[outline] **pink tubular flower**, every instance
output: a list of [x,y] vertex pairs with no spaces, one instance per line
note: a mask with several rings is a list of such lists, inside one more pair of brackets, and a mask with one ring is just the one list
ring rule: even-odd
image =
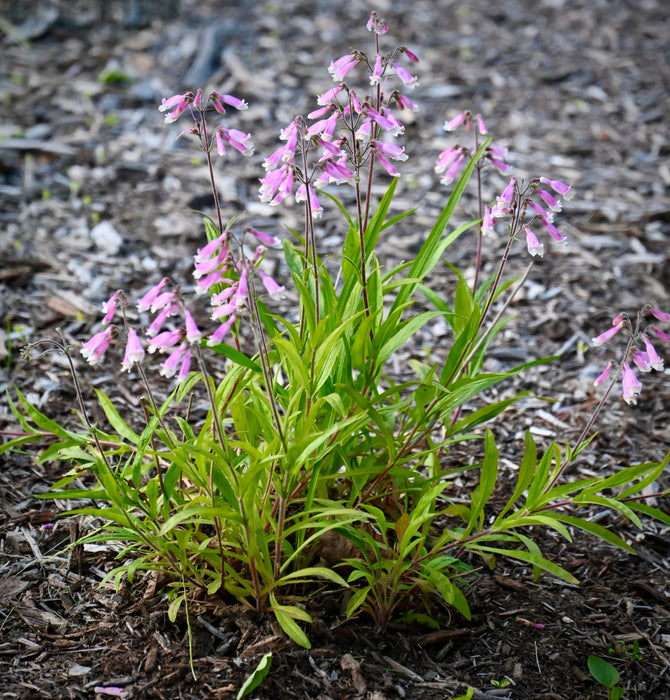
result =
[[664,365],[664,361],[658,354],[654,347],[646,335],[642,334],[642,339],[645,345],[646,354],[648,358],[650,366],[654,369],[658,371],[663,371]]
[[453,146],[446,149],[439,154],[437,162],[434,169],[436,173],[443,173],[458,157],[463,149],[457,146]]
[[165,331],[154,336],[150,342],[148,347],[148,351],[151,355],[157,350],[164,351],[174,346],[178,343],[183,340],[184,333],[182,329],[176,329],[178,330]]
[[494,228],[495,220],[491,214],[491,210],[489,206],[485,206],[483,219],[482,224],[482,234],[485,235],[494,232]]
[[549,207],[551,210],[556,212],[561,210],[562,206],[550,193],[537,187],[537,193]]
[[96,334],[88,341],[83,345],[80,351],[83,357],[87,360],[90,365],[95,365],[100,361],[111,343],[113,327],[109,326],[102,331]]
[[193,317],[189,311],[185,308],[184,313],[186,332],[186,339],[191,343],[199,342],[202,336]]
[[112,321],[114,316],[116,312],[118,302],[123,292],[121,290],[117,290],[110,298],[107,302],[103,302],[102,309],[105,314],[102,320],[102,324],[108,324]]
[[508,149],[503,147],[493,146],[486,150],[491,162],[500,172],[504,173],[511,170],[512,166],[502,160],[508,156]]
[[359,61],[358,55],[353,54],[346,54],[333,62],[328,66],[328,71],[336,81],[342,81],[347,74],[356,66]]
[[347,182],[353,183],[355,179],[355,173],[345,165],[346,160],[346,156],[340,161],[327,160],[323,165],[323,173],[315,185],[320,186],[332,183],[341,184]]
[[420,84],[418,81],[416,76],[412,76],[405,68],[400,65],[396,63],[391,63],[392,68],[400,80],[406,85],[412,88],[416,87]]
[[122,371],[126,370],[130,371],[130,369],[134,363],[139,363],[145,358],[145,352],[141,344],[137,334],[133,327],[128,327],[128,337],[122,365]]
[[282,295],[285,290],[285,287],[280,285],[270,276],[261,270],[257,268],[257,273],[258,273],[265,288],[272,298],[276,298]]
[[524,225],[524,230],[526,234],[526,240],[528,252],[534,257],[534,256],[538,255],[542,257],[544,253],[544,245],[539,241],[534,233],[529,227]]
[[330,106],[332,103],[337,102],[337,97],[344,87],[344,85],[342,84],[337,86],[330,89],[317,97],[317,104],[324,106]]
[[567,240],[549,220],[542,219],[542,223],[548,232],[556,242],[567,246]]
[[163,112],[174,107],[174,109],[166,115],[164,119],[165,123],[171,123],[176,121],[194,99],[193,93],[187,92],[188,93],[173,95],[172,97],[163,99],[159,111]]
[[461,149],[456,159],[443,175],[442,180],[444,184],[448,184],[453,181],[460,167],[464,160],[465,156],[465,151]]
[[380,126],[389,132],[392,136],[396,136],[404,132],[404,126],[389,112],[384,109],[382,114],[370,107],[367,110],[367,115]]
[[295,199],[297,203],[309,200],[309,203],[313,216],[318,219],[322,214],[323,210],[317,197],[315,191],[311,185],[306,185],[302,183],[297,190],[295,195]]
[[215,136],[219,155],[225,155],[225,150],[224,141],[244,155],[251,156],[254,151],[254,147],[251,141],[251,134],[247,134],[236,129],[227,129],[220,126],[215,129]]
[[377,141],[373,141],[373,143],[375,150],[392,159],[405,161],[408,157],[405,153],[405,148],[396,144]]
[[370,86],[378,85],[381,81],[383,69],[382,59],[382,55],[378,54],[376,58],[375,65],[372,73],[370,77]]
[[210,98],[217,112],[221,114],[225,114],[225,110],[224,105],[228,105],[238,110],[244,110],[248,109],[248,105],[245,101],[234,96],[215,92],[211,92]]
[[466,110],[454,117],[450,120],[445,121],[443,128],[447,131],[453,131],[463,124],[469,116],[470,112]]
[[538,204],[530,199],[527,199],[528,206],[542,219],[547,222],[553,222],[553,213],[546,210]]
[[207,347],[212,347],[221,343],[223,339],[228,333],[235,322],[237,318],[233,313],[222,325],[221,324],[213,334],[209,336],[207,343]]
[[476,117],[478,126],[478,130],[481,135],[486,135],[488,132],[484,121],[481,115],[478,114]]
[[190,371],[191,357],[191,349],[192,348],[188,347],[185,352],[181,364],[177,378],[177,382],[181,383],[187,379]]
[[659,329],[653,328],[653,332],[662,340],[668,342],[666,341],[670,341],[670,335],[664,332]]
[[170,280],[165,276],[158,284],[149,289],[141,299],[137,303],[137,307],[140,312],[145,311],[150,309],[156,299],[162,291],[165,286]]
[[592,342],[595,346],[599,346],[603,344],[609,340],[617,334],[624,324],[624,320],[619,320],[613,327],[602,333],[599,336],[592,338]]
[[548,184],[553,190],[562,196],[567,200],[571,199],[573,194],[572,187],[560,181],[556,180],[550,180],[544,177],[540,177],[540,182],[544,184]]
[[171,353],[163,365],[159,373],[167,378],[172,377],[177,371],[177,369],[184,358],[189,345],[185,341],[180,344],[178,348]]
[[382,166],[391,177],[400,177],[401,175],[400,171],[387,160],[381,153],[378,152],[375,154],[377,159]]
[[516,178],[511,178],[509,183],[501,194],[497,199],[497,206],[507,209],[511,205],[514,193],[516,182]]
[[176,303],[172,303],[165,306],[156,317],[149,327],[147,328],[146,333],[149,337],[153,337],[160,331],[168,316],[175,315],[178,311],[178,306]]
[[594,381],[594,386],[598,386],[603,384],[606,380],[611,370],[612,366],[612,362],[610,360],[604,370]]
[[642,351],[635,347],[633,351],[632,357],[633,361],[640,371],[645,372],[650,372],[652,368],[650,364],[649,357],[647,353]]
[[405,47],[402,47],[402,50],[409,60],[417,64],[420,60],[417,55]]
[[622,374],[623,398],[626,403],[630,405],[634,405],[637,404],[637,398],[641,391],[642,386],[635,374],[626,361],[622,362]]
[[414,103],[407,97],[400,94],[396,92],[394,95],[398,107],[402,110],[414,111],[418,109]]
[[259,241],[265,245],[272,248],[276,248],[281,246],[281,240],[267,233],[256,230],[250,227],[249,226],[246,230],[250,233]]
[[652,316],[661,321],[670,321],[670,314],[666,313],[662,311],[651,307],[651,306],[647,305],[647,309]]

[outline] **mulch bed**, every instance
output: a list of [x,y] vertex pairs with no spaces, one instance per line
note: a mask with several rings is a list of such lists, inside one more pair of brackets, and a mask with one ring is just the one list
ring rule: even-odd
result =
[[[17,386],[49,416],[76,424],[73,387],[62,358],[53,353],[22,363],[19,347],[62,331],[73,344],[86,339],[99,318],[99,304],[120,286],[132,294],[167,274],[188,282],[192,255],[203,237],[198,213],[212,205],[204,164],[184,138],[177,141],[178,125],[165,126],[156,108],[162,97],[200,86],[240,95],[251,105],[232,125],[253,132],[257,156],[221,163],[217,171],[227,219],[237,214],[264,230],[301,225],[299,208],[270,209],[256,198],[261,159],[276,147],[279,128],[314,106],[313,96],[333,85],[324,67],[353,47],[369,47],[365,22],[371,8],[365,2],[242,2],[121,0],[40,2],[30,4],[0,2],[0,331],[0,430],[16,430],[3,388]],[[502,560],[471,578],[472,622],[438,607],[439,630],[399,621],[381,635],[362,617],[345,622],[346,601],[327,590],[309,591],[311,651],[290,644],[273,624],[238,608],[202,602],[190,606],[195,682],[191,674],[186,619],[168,622],[164,600],[147,579],[116,591],[98,585],[114,559],[109,549],[63,550],[76,536],[76,527],[57,518],[65,504],[36,499],[65,471],[62,463],[41,464],[29,452],[0,456],[0,685],[6,698],[93,698],[97,687],[123,687],[125,698],[232,698],[265,652],[273,651],[272,670],[253,698],[450,698],[476,687],[475,698],[604,698],[606,692],[588,675],[587,655],[605,656],[619,669],[627,698],[670,698],[670,544],[667,528],[651,523],[643,534],[621,519],[600,520],[636,546],[635,558],[576,532],[573,544],[543,533],[537,537],[543,551],[581,579],[574,587]],[[450,142],[441,123],[467,106],[485,115],[498,144],[510,146],[516,175],[546,174],[575,184],[577,194],[557,220],[570,242],[568,249],[551,249],[532,271],[527,288],[510,307],[517,315],[491,354],[490,370],[529,358],[561,353],[561,360],[517,378],[505,391],[529,390],[558,400],[552,405],[534,400],[516,406],[496,428],[502,454],[513,463],[528,428],[540,443],[576,438],[597,398],[591,384],[609,356],[587,349],[589,338],[605,329],[618,311],[635,312],[645,302],[670,311],[670,137],[670,48],[664,0],[542,0],[449,2],[396,0],[375,3],[395,38],[418,53],[421,85],[412,96],[422,107],[404,136],[410,155],[399,190],[398,207],[422,206],[410,226],[389,234],[380,248],[383,263],[410,257],[448,194],[432,173],[435,156]],[[640,403],[634,410],[613,397],[597,427],[602,431],[572,473],[573,477],[663,457],[670,447],[668,371],[645,378]],[[77,359],[83,377],[141,415],[133,384],[119,380],[118,363],[91,372]],[[336,216],[326,213],[322,229],[325,250],[337,251],[343,239]],[[416,353],[444,348],[440,327],[416,336]],[[452,261],[467,268],[473,255],[471,241],[453,248]],[[485,272],[493,271],[503,243],[492,241],[485,251]],[[449,459],[474,459],[462,446]],[[504,180],[490,184],[492,198]]]

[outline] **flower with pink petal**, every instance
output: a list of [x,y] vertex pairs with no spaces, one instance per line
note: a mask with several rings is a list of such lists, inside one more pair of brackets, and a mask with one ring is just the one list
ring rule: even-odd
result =
[[612,362],[610,360],[604,370],[594,381],[594,386],[598,386],[603,384],[606,380],[611,370],[612,366]]
[[538,194],[549,207],[552,211],[556,212],[560,211],[562,207],[561,203],[554,198],[550,193],[538,187],[536,190]]
[[641,371],[646,373],[651,371],[652,367],[651,368],[649,357],[647,353],[643,351],[639,350],[639,348],[635,347],[632,352],[632,359],[635,364]]
[[642,339],[645,345],[646,354],[648,357],[649,363],[652,368],[658,371],[663,371],[664,365],[664,360],[658,354],[656,350],[646,335],[642,334]]
[[177,371],[189,347],[187,342],[185,341],[179,345],[179,347],[170,354],[160,370],[160,374],[168,378],[172,377]]
[[156,299],[170,280],[165,276],[158,284],[150,288],[145,294],[137,303],[138,312],[145,311],[150,309]]
[[370,85],[374,86],[379,84],[381,82],[383,71],[383,66],[382,57],[379,53],[376,58],[375,65],[372,73],[370,77]]
[[670,341],[670,335],[661,330],[656,328],[652,328],[652,330],[658,338],[664,341]]
[[534,233],[528,226],[524,225],[524,230],[526,234],[526,239],[527,247],[528,251],[533,257],[538,255],[542,257],[544,253],[544,245],[539,241]]
[[267,233],[256,230],[250,227],[247,227],[246,231],[251,234],[259,241],[268,247],[273,248],[281,247],[281,240]]
[[174,107],[172,111],[165,115],[164,119],[165,123],[171,123],[177,120],[181,114],[185,111],[189,104],[193,102],[195,96],[190,92],[174,95],[172,97],[163,99],[159,111],[163,112]]
[[117,290],[110,298],[107,302],[103,302],[102,309],[105,314],[102,320],[102,324],[108,324],[112,321],[117,309],[117,305],[123,293],[122,290]]
[[417,55],[405,47],[401,47],[402,52],[406,55],[409,60],[417,64],[420,60]]
[[413,88],[420,84],[416,76],[412,76],[405,68],[400,65],[396,63],[391,63],[391,65],[398,78],[402,81],[404,85]]
[[542,223],[548,232],[555,241],[560,244],[567,245],[567,240],[549,220],[541,219]]
[[617,334],[624,324],[624,320],[619,320],[613,327],[600,334],[599,336],[592,338],[592,342],[595,346],[599,346],[603,344],[609,340]]
[[453,146],[446,149],[439,154],[437,162],[434,169],[437,174],[441,173],[448,169],[459,156],[462,152],[462,149],[458,146]]
[[165,331],[154,336],[151,340],[148,346],[148,353],[153,354],[157,349],[162,352],[173,347],[183,340],[184,334],[183,329],[175,329],[177,330]]
[[635,374],[626,361],[622,361],[622,375],[623,397],[624,401],[629,405],[633,405],[637,404],[637,398],[641,391],[642,386]]
[[221,114],[225,114],[225,110],[224,105],[228,105],[238,110],[244,110],[248,109],[248,105],[245,101],[234,96],[215,92],[211,92],[210,98],[217,112]]
[[374,31],[376,34],[381,35],[385,34],[388,30],[387,24],[380,18],[378,16],[376,12],[372,11],[369,19],[366,25],[368,31]]
[[653,308],[647,304],[647,309],[652,316],[661,321],[670,321],[670,314],[669,314],[658,309]]
[[336,81],[342,81],[347,74],[357,65],[360,59],[356,54],[347,54],[332,62],[328,67],[328,71]]
[[444,130],[449,131],[454,131],[463,124],[470,117],[470,112],[467,110],[457,115],[450,120],[445,121],[443,126]]
[[226,336],[237,319],[236,315],[232,314],[224,323],[220,325],[214,333],[209,336],[207,343],[207,347],[212,347],[220,344],[225,336]]
[[328,90],[322,94],[317,97],[317,102],[319,105],[326,106],[330,107],[332,103],[337,103],[337,97],[344,87],[344,83]]
[[268,275],[260,269],[257,269],[257,273],[258,273],[265,288],[272,298],[277,298],[281,296],[285,291],[285,287],[278,284],[272,277]]
[[495,220],[491,214],[491,210],[489,206],[485,206],[483,219],[482,222],[482,234],[485,235],[494,232],[494,228]]
[[543,184],[548,184],[553,190],[559,194],[566,200],[570,200],[573,196],[573,192],[572,187],[560,181],[556,180],[550,180],[542,176],[539,181]]
[[111,342],[112,338],[113,326],[107,326],[104,330],[91,337],[82,347],[80,351],[83,357],[87,360],[90,365],[95,365],[102,359]]
[[185,352],[182,360],[177,378],[177,382],[181,383],[187,379],[189,375],[190,371],[191,360],[192,354],[191,349],[192,348],[188,347]]
[[398,106],[402,110],[415,111],[419,109],[409,98],[400,94],[396,92],[394,95],[395,100]]
[[202,335],[191,313],[186,309],[184,311],[184,315],[186,331],[186,339],[191,343],[195,343],[200,341]]
[[478,126],[478,130],[481,135],[486,135],[488,132],[484,121],[481,115],[478,114],[476,117]]
[[132,327],[128,327],[128,337],[122,365],[122,371],[126,370],[130,371],[130,369],[134,363],[141,363],[145,356],[145,353],[135,329]]

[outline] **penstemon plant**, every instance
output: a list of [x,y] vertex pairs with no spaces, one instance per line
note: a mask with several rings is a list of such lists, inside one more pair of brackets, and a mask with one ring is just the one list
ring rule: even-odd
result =
[[[281,133],[282,145],[264,160],[259,198],[278,207],[290,196],[304,208],[304,227],[286,238],[223,221],[214,176],[213,152],[252,154],[251,134],[211,123],[212,116],[247,108],[243,99],[218,93],[187,92],[162,101],[166,123],[190,117],[188,130],[207,158],[216,213],[203,219],[207,240],[195,255],[193,288],[164,277],[136,302],[142,324],[130,323],[128,295],[118,289],[103,306],[102,327],[80,350],[91,365],[101,364],[111,342],[126,340],[122,370],[136,373],[144,388],[144,425],[135,430],[101,390],[95,390],[111,430],[90,421],[67,339],[41,341],[66,355],[77,387],[82,429],[66,429],[33,407],[20,392],[11,407],[25,434],[0,446],[0,452],[50,437],[39,459],[68,461],[73,467],[53,488],[50,497],[92,501],[68,512],[91,518],[91,530],[83,540],[122,543],[118,564],[106,576],[117,584],[147,570],[166,574],[170,619],[193,597],[211,596],[244,603],[259,612],[271,611],[285,632],[300,645],[310,646],[302,624],[311,620],[300,597],[316,586],[351,588],[347,616],[366,610],[382,630],[403,605],[421,600],[429,618],[434,600],[441,599],[468,618],[467,587],[473,553],[492,566],[498,556],[510,557],[571,582],[574,576],[542,555],[536,532],[549,527],[569,540],[574,527],[632,552],[622,537],[579,514],[594,505],[622,513],[639,528],[642,515],[670,523],[668,515],[645,500],[668,495],[651,487],[668,462],[637,464],[608,475],[570,481],[565,474],[594,436],[592,427],[618,376],[613,379],[574,445],[551,443],[541,455],[529,431],[511,497],[500,507],[492,499],[501,476],[494,429],[503,412],[527,392],[497,401],[480,401],[485,391],[528,368],[555,358],[536,360],[500,373],[483,371],[488,348],[509,319],[506,310],[544,248],[543,238],[565,244],[553,218],[572,193],[570,186],[543,176],[523,181],[511,176],[493,204],[482,201],[482,181],[496,171],[508,177],[507,150],[493,145],[482,116],[466,110],[444,122],[447,131],[463,130],[470,143],[448,148],[437,156],[435,170],[452,191],[415,258],[385,271],[376,254],[386,232],[410,218],[414,211],[391,213],[405,148],[395,141],[404,131],[401,114],[416,107],[404,93],[418,83],[407,67],[420,59],[404,45],[389,51],[382,46],[387,26],[373,11],[367,26],[374,38],[374,52],[352,51],[329,65],[336,85],[319,95],[315,111],[295,118]],[[629,360],[644,371],[663,367],[648,335],[667,341],[668,314],[645,305],[634,327],[624,313],[596,344],[624,329],[630,340],[619,365],[625,401],[634,402],[640,390]],[[409,362],[417,378],[402,381],[392,373],[393,359],[427,322],[443,318],[452,332],[440,363]],[[283,316],[266,305],[286,290],[262,269],[268,250],[281,246],[300,307]],[[344,241],[336,270],[319,249],[319,219],[326,204],[339,214]],[[474,275],[470,280],[445,257],[451,244],[466,233],[476,240]],[[484,459],[469,466],[451,466],[447,458],[452,443],[483,440]],[[469,182],[475,178],[478,198],[473,220],[454,228],[450,221]],[[159,373],[177,384],[165,400],[158,402],[149,374],[155,355],[164,356]],[[483,278],[482,246],[495,246],[505,231],[499,263],[491,276]],[[509,275],[510,250],[522,240],[531,256],[527,266],[517,277]],[[428,280],[444,264],[455,282],[453,296],[446,300]],[[197,292],[209,302],[212,327],[206,330],[195,324]],[[207,397],[209,409],[204,419],[193,418],[189,397],[200,390]],[[467,469],[480,476],[474,489],[456,492],[455,479]],[[354,203],[349,209],[331,186],[346,186]],[[380,177],[391,181],[377,202],[373,186]],[[596,384],[607,380],[611,362]]]

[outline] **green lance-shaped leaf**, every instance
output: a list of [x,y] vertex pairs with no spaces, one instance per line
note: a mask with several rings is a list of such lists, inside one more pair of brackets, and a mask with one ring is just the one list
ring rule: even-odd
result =
[[272,653],[268,651],[261,659],[256,668],[244,682],[237,695],[237,700],[240,700],[248,695],[260,685],[270,671],[272,659]]

